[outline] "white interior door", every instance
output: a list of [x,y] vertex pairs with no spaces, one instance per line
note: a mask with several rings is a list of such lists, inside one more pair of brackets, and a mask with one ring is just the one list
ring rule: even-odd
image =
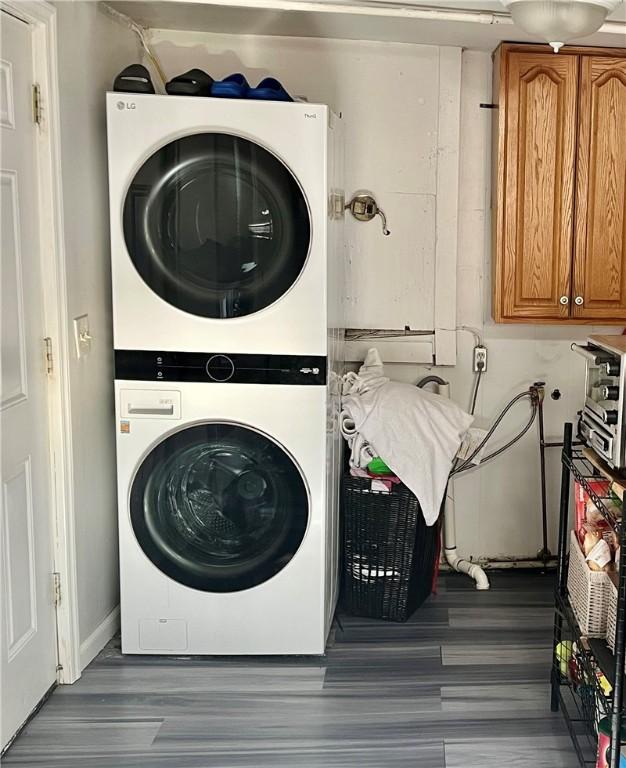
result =
[[0,686],[1,746],[5,747],[56,678],[57,655],[53,579],[52,502],[44,332],[42,277],[40,249],[36,132],[32,107],[33,57],[31,27],[1,10],[0,97],[1,316],[0,401],[1,456],[1,597],[2,601]]

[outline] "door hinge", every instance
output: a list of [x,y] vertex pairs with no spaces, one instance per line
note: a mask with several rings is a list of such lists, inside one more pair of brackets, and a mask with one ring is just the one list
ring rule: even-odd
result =
[[44,337],[45,351],[45,356],[46,372],[48,376],[52,375],[54,366],[53,354],[52,341],[51,337]]
[[53,572],[53,591],[54,589],[53,602],[55,607],[59,607],[61,600],[61,580],[59,572]]
[[33,122],[37,125],[41,125],[42,121],[42,110],[41,89],[39,84],[32,84],[32,106]]

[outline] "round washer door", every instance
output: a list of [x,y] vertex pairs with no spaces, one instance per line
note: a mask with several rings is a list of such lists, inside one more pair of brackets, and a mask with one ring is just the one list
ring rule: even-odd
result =
[[138,543],[151,561],[164,573],[181,584],[208,592],[233,592],[253,587],[266,581],[283,569],[296,553],[305,535],[309,516],[308,494],[300,471],[287,452],[267,436],[244,426],[227,423],[208,423],[190,427],[167,437],[150,452],[140,466],[132,484],[130,498],[131,523]]
[[126,195],[123,211],[123,230],[128,253],[139,274],[151,289],[168,303],[189,313],[210,318],[233,318],[249,315],[274,303],[288,291],[302,272],[309,252],[311,229],[309,212],[302,190],[288,168],[269,151],[247,139],[223,133],[199,133],[178,139],[160,148],[137,170]]

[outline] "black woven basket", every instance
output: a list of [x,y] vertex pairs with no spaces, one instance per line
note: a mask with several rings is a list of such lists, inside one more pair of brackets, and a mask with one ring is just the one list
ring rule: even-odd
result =
[[402,622],[407,620],[431,593],[436,559],[439,552],[439,522],[429,528],[425,523],[418,500],[403,484],[395,484],[390,493],[371,490],[371,480],[344,474],[342,486],[343,541],[343,568],[342,603],[345,610],[354,615]]

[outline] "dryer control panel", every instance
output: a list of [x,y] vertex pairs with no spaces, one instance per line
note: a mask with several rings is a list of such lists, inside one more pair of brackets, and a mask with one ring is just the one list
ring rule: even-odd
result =
[[268,384],[327,385],[327,359],[320,356],[242,354],[138,351],[131,350],[115,350],[115,378],[121,380],[188,382]]

